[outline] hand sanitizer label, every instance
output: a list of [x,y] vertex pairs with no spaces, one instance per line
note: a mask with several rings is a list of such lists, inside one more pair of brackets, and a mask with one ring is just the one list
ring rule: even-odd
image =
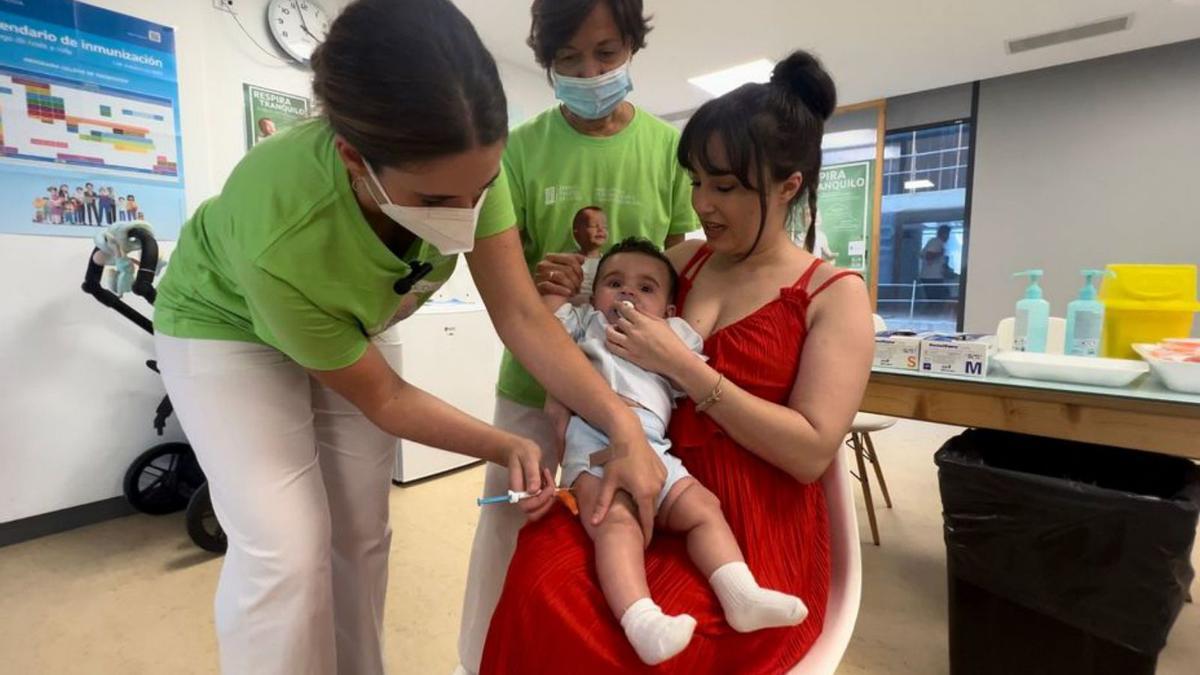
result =
[[1014,323],[1013,344],[1014,351],[1027,351],[1027,339],[1029,323],[1029,316],[1027,310],[1019,310],[1016,315]]
[[1074,325],[1074,333],[1071,345],[1068,345],[1068,353],[1072,355],[1089,356],[1096,356],[1099,351],[1099,346],[1102,327],[1102,313],[1090,311],[1080,311],[1075,314]]

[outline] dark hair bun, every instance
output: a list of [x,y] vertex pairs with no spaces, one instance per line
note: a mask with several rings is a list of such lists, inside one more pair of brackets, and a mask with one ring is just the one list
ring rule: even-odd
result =
[[782,87],[800,98],[814,115],[827,119],[832,115],[836,107],[836,89],[832,79],[817,58],[804,50],[797,50],[775,65],[770,81],[772,85]]

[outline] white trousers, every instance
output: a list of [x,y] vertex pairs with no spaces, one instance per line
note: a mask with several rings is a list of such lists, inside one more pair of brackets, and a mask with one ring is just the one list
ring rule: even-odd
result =
[[315,674],[370,675],[383,672],[381,637],[390,540],[388,499],[396,439],[380,430],[344,398],[314,381],[301,367],[274,349],[258,344],[212,340],[179,339],[159,334],[155,336],[159,368],[183,428],[208,478],[214,509],[229,541],[216,595],[215,612],[222,673],[229,675]]
[[[458,645],[461,668],[457,672],[478,673],[490,622],[498,601],[515,548],[517,533],[526,521],[523,512],[514,507],[494,506],[481,509],[471,553]],[[539,445],[542,451],[543,465],[554,471],[557,464],[553,427],[544,412],[498,397],[493,422],[496,427],[527,438]],[[509,487],[508,469],[492,463],[487,463],[483,495],[503,494]]]

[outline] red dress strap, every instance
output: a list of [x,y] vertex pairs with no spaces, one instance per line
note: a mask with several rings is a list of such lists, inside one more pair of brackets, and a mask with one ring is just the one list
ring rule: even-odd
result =
[[808,294],[810,300],[814,298],[823,291],[840,279],[851,276],[862,278],[860,274],[853,271],[843,270],[832,275],[812,292]]
[[713,256],[713,249],[703,244],[690,259],[680,272],[679,276],[688,280],[692,280],[701,267]]
[[808,285],[815,273],[822,263],[821,259],[815,259],[810,265],[791,287],[794,289],[805,289]]

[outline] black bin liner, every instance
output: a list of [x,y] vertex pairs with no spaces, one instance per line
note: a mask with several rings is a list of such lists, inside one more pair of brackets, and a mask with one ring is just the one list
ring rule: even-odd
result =
[[[1063,627],[1063,634],[1092,636],[1123,649],[1152,657],[1150,671],[1186,598],[1194,575],[1190,560],[1200,506],[1200,469],[1187,459],[991,430],[969,430],[947,442],[935,455],[942,499],[951,594],[951,623],[955,622],[955,587],[999,599],[1019,611],[1006,613],[1011,618],[1028,609]],[[983,613],[994,620],[1006,612]],[[994,638],[1004,627],[990,626]],[[1024,657],[1036,663],[1038,653]],[[955,625],[950,626],[953,651]]]

